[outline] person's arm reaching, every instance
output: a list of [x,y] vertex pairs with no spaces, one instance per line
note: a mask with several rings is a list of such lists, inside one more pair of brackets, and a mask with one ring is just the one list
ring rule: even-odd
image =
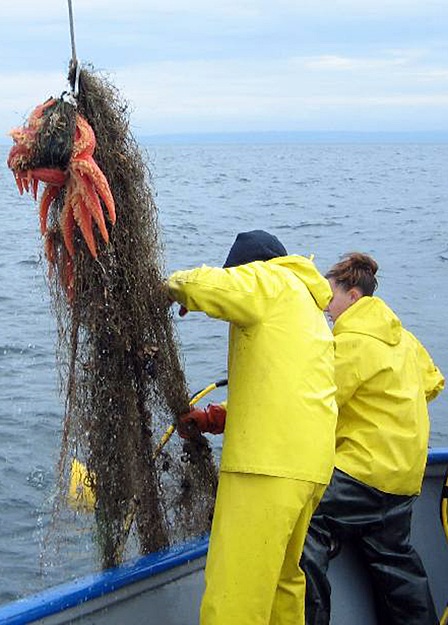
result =
[[412,338],[416,345],[417,357],[418,362],[422,376],[427,403],[436,398],[440,392],[444,389],[444,377],[438,368],[434,363],[431,357],[427,351],[417,338],[412,333],[408,332],[408,333]]
[[171,298],[179,302],[183,308],[189,311],[203,311],[209,316],[227,321],[243,327],[254,324],[262,318],[267,301],[276,295],[274,283],[272,289],[261,291],[256,273],[250,265],[229,269],[204,266],[195,269],[175,272],[168,280],[168,289]]

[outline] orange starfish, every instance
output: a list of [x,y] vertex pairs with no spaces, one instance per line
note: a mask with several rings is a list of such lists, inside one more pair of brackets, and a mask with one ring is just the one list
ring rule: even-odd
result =
[[[72,288],[73,264],[71,260],[75,257],[74,230],[78,226],[92,256],[97,259],[97,250],[93,227],[94,222],[105,243],[110,241],[103,208],[104,204],[111,225],[116,223],[115,203],[107,179],[93,158],[96,142],[94,131],[85,118],[76,112],[76,124],[71,155],[68,166],[65,170],[55,167],[45,167],[33,168],[31,165],[39,131],[42,127],[45,116],[51,114],[51,110],[58,102],[54,99],[50,99],[33,110],[26,125],[12,130],[10,134],[14,142],[9,154],[7,164],[13,172],[20,194],[31,191],[32,195],[37,198],[39,181],[46,185],[41,197],[39,214],[41,232],[46,237],[48,216],[63,189],[65,193],[64,203],[59,216],[59,222],[70,268],[66,267]],[[55,255],[50,252],[51,245],[46,241],[46,250],[49,263],[54,265]]]

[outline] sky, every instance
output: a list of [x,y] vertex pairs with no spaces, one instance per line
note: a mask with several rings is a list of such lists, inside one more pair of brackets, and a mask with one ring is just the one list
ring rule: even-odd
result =
[[[83,63],[90,63],[109,77],[130,105],[132,130],[138,135],[193,133],[291,131],[439,131],[448,132],[448,0],[241,0],[72,0],[77,58]],[[6,136],[10,127],[20,125],[35,105],[67,89],[66,77],[71,50],[67,0],[0,0],[0,140]]]

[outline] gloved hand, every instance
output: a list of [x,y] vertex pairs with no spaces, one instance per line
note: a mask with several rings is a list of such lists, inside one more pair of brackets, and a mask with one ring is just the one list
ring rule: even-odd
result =
[[[161,287],[170,305],[174,303],[176,301],[171,292],[169,287],[168,282],[164,282]],[[188,310],[184,305],[180,304],[179,305],[178,313],[180,317],[181,317],[185,316],[188,312]]]
[[219,434],[224,431],[226,415],[226,410],[221,404],[210,404],[205,408],[192,408],[189,413],[183,414],[178,418],[177,427],[177,431],[182,438],[195,438],[199,433],[208,432],[215,434]]

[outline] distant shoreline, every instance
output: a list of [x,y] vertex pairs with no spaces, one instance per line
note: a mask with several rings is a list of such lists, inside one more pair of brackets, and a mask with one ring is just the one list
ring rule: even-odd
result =
[[296,143],[313,144],[337,144],[390,143],[443,144],[448,143],[448,131],[394,132],[361,132],[339,131],[273,131],[269,132],[240,132],[218,133],[186,133],[170,134],[136,135],[137,140],[144,144],[235,144],[266,144],[285,143],[292,144]]
[[[134,135],[138,142],[144,145],[231,144],[395,144],[448,144],[448,130],[442,131],[316,131],[281,131],[247,132],[199,133],[182,133],[142,135],[133,129]],[[0,145],[11,145],[11,141],[6,137],[0,137]]]

